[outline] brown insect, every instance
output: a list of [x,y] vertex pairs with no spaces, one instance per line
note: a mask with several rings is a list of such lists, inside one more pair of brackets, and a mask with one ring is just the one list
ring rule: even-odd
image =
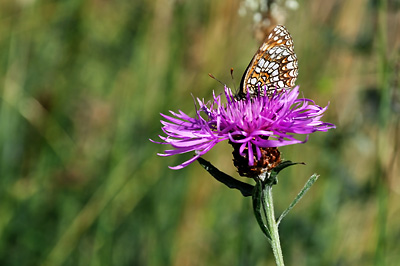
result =
[[258,50],[249,64],[242,78],[240,85],[240,90],[238,94],[238,98],[246,97],[248,91],[252,97],[265,94],[264,93],[265,88],[267,95],[272,94],[275,90],[280,91],[284,88],[290,88],[294,86],[298,75],[298,63],[296,55],[294,52],[294,47],[292,38],[286,28],[281,25],[279,25],[274,28]]

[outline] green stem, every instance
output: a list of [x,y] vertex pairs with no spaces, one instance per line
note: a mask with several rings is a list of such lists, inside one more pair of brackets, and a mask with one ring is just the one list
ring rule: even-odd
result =
[[263,186],[261,182],[258,182],[254,189],[253,194],[253,208],[256,219],[260,227],[264,234],[267,238],[270,243],[271,241],[269,229],[264,221],[262,217],[261,206],[263,206],[263,200],[262,196],[263,196],[262,190],[262,186]]
[[266,184],[263,188],[262,199],[263,197],[263,207],[266,214],[267,224],[270,233],[271,241],[270,241],[275,259],[277,265],[279,266],[283,266],[284,264],[282,252],[280,242],[278,230],[278,226],[275,219],[272,191],[272,185]]

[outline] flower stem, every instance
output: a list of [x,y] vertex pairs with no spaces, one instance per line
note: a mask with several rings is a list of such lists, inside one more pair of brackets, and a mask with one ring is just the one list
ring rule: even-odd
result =
[[283,266],[284,264],[282,252],[280,242],[278,230],[278,226],[275,219],[272,191],[272,184],[266,184],[263,188],[262,196],[263,206],[266,215],[267,225],[270,233],[271,241],[270,241],[275,259],[277,266]]
[[263,212],[261,210],[262,206],[264,205],[263,202],[262,183],[258,182],[256,186],[254,187],[253,196],[253,208],[256,219],[260,227],[264,234],[267,238],[270,244],[271,240],[269,229],[263,219],[262,213],[263,214],[264,212],[264,217],[265,215],[265,210],[263,207]]

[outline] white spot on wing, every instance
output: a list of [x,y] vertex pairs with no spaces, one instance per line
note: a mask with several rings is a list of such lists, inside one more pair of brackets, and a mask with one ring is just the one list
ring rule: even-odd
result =
[[293,62],[288,62],[290,63],[286,64],[286,67],[289,69],[294,69],[295,67],[294,68]]
[[264,51],[265,52],[267,48],[267,46],[265,42],[260,48],[260,50]]
[[274,66],[275,65],[277,64],[275,62],[271,62],[268,67],[268,69],[272,69]]
[[276,49],[275,48],[271,48],[268,52],[271,56],[275,51]]

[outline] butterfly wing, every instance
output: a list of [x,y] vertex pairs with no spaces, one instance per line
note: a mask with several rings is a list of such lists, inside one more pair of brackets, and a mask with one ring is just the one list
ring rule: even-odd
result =
[[256,96],[260,93],[262,96],[264,93],[264,85],[267,85],[267,94],[272,93],[275,89],[280,90],[286,87],[294,87],[298,74],[298,63],[297,58],[294,52],[293,40],[286,28],[281,25],[277,25],[265,40],[254,56],[247,68],[241,80],[239,97],[245,97],[248,91],[251,96]]

